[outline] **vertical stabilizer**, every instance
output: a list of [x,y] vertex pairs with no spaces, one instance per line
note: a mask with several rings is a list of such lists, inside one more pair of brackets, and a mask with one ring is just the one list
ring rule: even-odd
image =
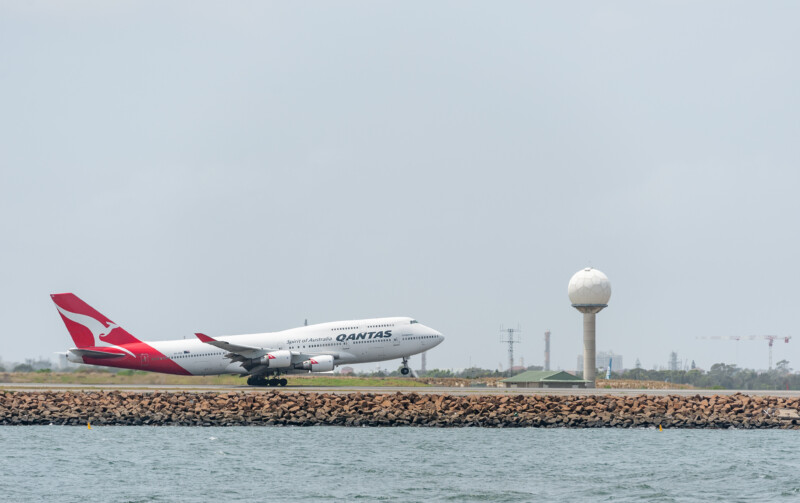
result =
[[78,348],[108,345],[119,345],[139,342],[137,339],[72,293],[51,294],[51,296],[73,340]]

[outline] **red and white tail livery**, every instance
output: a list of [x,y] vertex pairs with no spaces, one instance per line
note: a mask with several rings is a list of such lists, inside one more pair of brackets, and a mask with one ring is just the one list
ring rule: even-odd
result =
[[440,344],[444,339],[442,334],[407,317],[393,317],[333,322],[304,326],[276,332],[212,337],[199,333],[195,334],[197,338],[147,342],[138,339],[72,293],[50,295],[76,346],[68,351],[67,357],[72,362],[183,375],[239,374],[247,377],[250,385],[286,385],[286,379],[279,377],[286,374],[330,371],[340,365],[402,359],[404,375],[409,373],[408,358]]

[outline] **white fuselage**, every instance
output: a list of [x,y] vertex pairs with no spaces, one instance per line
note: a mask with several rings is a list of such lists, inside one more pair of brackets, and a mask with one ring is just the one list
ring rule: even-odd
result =
[[[421,353],[441,343],[444,338],[441,333],[406,317],[393,317],[324,323],[295,328],[277,332],[224,336],[215,339],[236,344],[266,348],[272,351],[286,350],[291,351],[296,361],[317,355],[334,355],[336,366],[398,359]],[[155,341],[146,343],[193,375],[206,375],[240,373],[248,373],[241,362],[233,361],[225,355],[229,352],[194,339]],[[306,370],[286,369],[282,373],[306,373]]]

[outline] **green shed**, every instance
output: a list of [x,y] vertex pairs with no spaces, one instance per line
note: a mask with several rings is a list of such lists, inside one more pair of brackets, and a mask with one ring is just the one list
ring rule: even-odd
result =
[[564,371],[527,371],[500,381],[504,387],[511,388],[586,388],[587,381],[581,379]]

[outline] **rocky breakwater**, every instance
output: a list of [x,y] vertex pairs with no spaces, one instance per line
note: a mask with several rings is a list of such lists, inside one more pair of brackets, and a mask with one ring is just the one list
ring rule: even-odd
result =
[[448,427],[604,427],[725,428],[800,428],[800,418],[796,413],[800,405],[800,399],[741,395],[725,396],[607,396],[485,395],[461,396],[411,393],[379,394],[288,393],[275,391],[231,393],[149,392],[0,392],[0,425],[56,424],[61,425],[182,425],[213,426],[262,425],[419,426]]

